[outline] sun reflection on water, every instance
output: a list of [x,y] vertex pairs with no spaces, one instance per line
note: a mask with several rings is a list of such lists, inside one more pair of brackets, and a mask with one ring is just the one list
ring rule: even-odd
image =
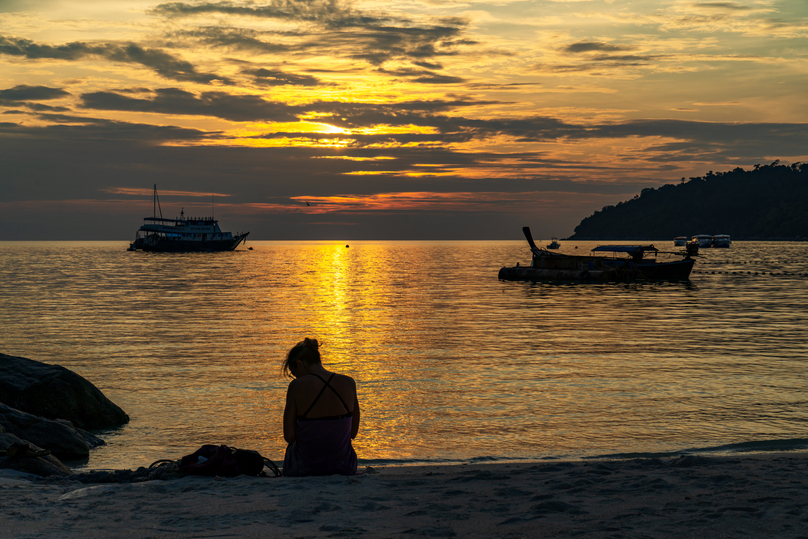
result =
[[[279,376],[283,355],[304,336],[319,338],[326,367],[356,378],[362,409],[362,427],[355,444],[362,462],[471,459],[475,457],[522,458],[678,449],[767,438],[799,438],[808,415],[805,403],[808,312],[808,280],[792,276],[768,277],[696,273],[691,283],[581,285],[501,282],[495,278],[498,267],[527,259],[524,242],[252,242],[254,251],[201,255],[156,255],[125,252],[125,242],[4,243],[0,263],[0,351],[67,366],[91,381],[132,416],[129,425],[103,435],[109,445],[94,451],[90,466],[129,468],[188,453],[208,442],[255,449],[278,461],[283,457],[281,415],[288,381]],[[805,244],[782,244],[772,251],[766,244],[740,243],[728,252],[710,252],[698,260],[697,268],[750,268],[807,271]]]

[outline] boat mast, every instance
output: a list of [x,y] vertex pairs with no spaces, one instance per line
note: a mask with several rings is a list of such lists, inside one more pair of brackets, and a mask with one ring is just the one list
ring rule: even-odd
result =
[[153,215],[156,220],[156,215],[157,211],[156,211],[159,207],[161,218],[163,217],[163,216],[159,201],[159,197],[158,197],[156,184],[154,184],[154,189],[153,210]]

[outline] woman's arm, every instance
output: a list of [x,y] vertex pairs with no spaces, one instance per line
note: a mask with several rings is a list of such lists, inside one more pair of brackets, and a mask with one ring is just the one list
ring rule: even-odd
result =
[[283,417],[283,432],[284,438],[287,443],[293,443],[296,439],[296,430],[297,412],[295,400],[292,395],[292,387],[295,381],[291,381],[287,390],[286,402]]
[[356,394],[355,381],[354,383],[354,393],[355,397],[352,415],[351,435],[351,439],[354,439],[357,435],[359,430],[360,422],[360,407],[357,392]]

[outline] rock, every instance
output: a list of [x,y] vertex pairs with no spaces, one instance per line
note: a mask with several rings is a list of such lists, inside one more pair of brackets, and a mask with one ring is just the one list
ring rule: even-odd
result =
[[[49,451],[58,457],[67,460],[85,459],[89,457],[90,444],[84,435],[91,437],[92,447],[103,444],[101,440],[87,433],[75,428],[67,421],[47,419],[20,411],[0,403],[0,425],[8,435],[14,435]],[[101,443],[94,443],[94,439]]]
[[[70,476],[74,473],[57,458],[41,448],[10,433],[0,433],[0,469],[10,469],[43,477],[59,476],[64,477]],[[11,455],[5,455],[8,451]]]
[[95,386],[79,375],[61,366],[47,364],[25,358],[0,354],[0,402],[18,410],[49,419],[66,419],[78,428],[90,430],[115,427],[126,423],[129,419],[128,415],[119,407],[113,403]]

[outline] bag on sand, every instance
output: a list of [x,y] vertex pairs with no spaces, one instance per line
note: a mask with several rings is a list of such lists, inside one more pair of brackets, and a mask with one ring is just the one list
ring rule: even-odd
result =
[[241,475],[257,476],[262,474],[265,464],[276,476],[280,475],[278,468],[271,460],[263,457],[256,451],[231,448],[225,445],[204,445],[194,453],[183,457],[179,463],[179,470],[184,473],[192,475],[230,477]]

